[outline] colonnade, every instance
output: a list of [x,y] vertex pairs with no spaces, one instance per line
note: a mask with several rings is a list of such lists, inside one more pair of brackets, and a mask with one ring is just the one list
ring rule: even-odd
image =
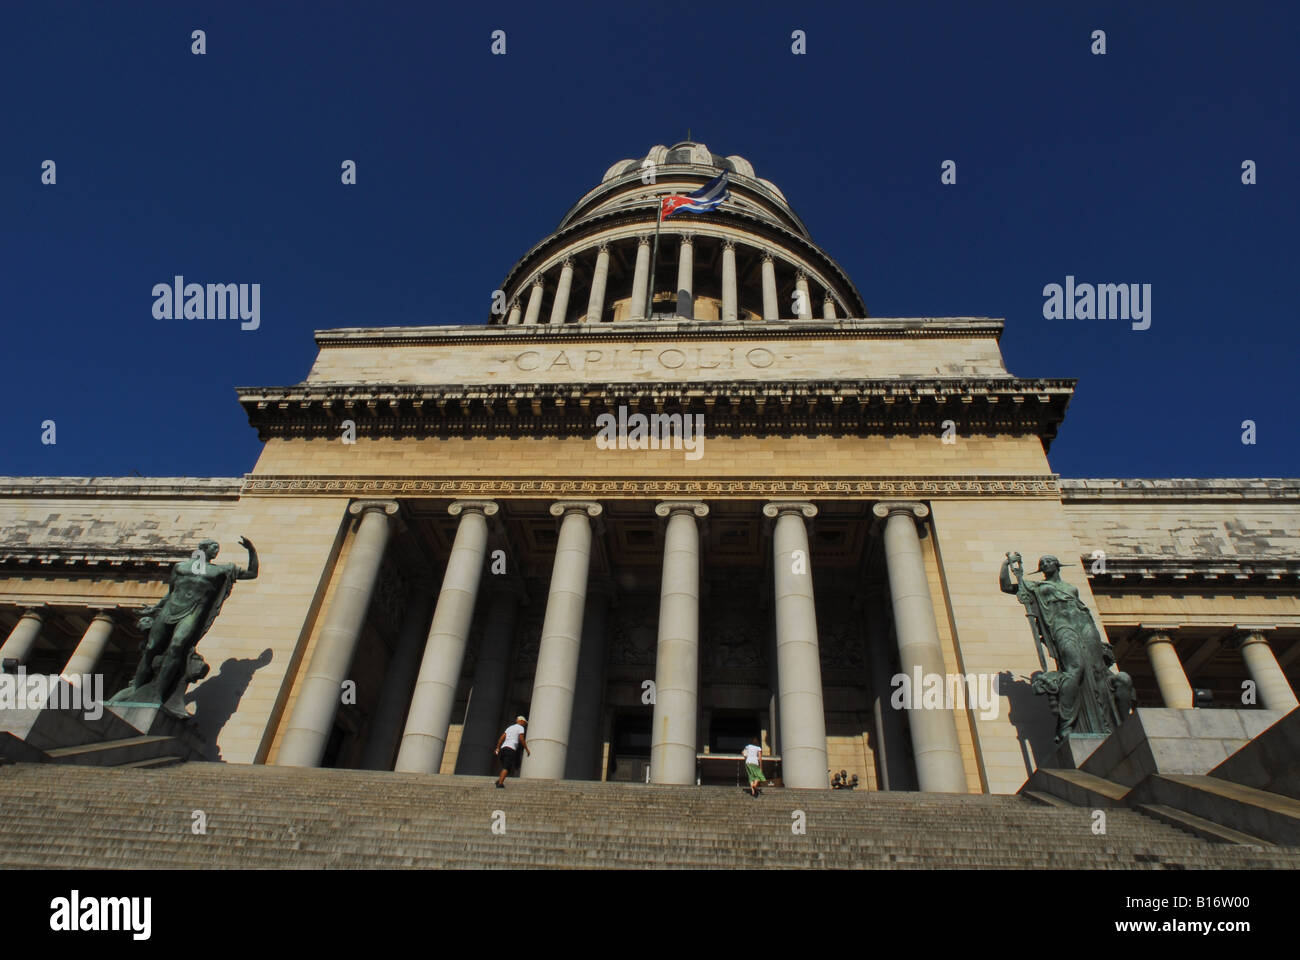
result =
[[[525,778],[554,779],[580,775],[592,765],[598,729],[599,679],[607,595],[591,596],[589,574],[594,528],[604,509],[595,501],[563,500],[548,509],[560,521],[530,702],[529,746],[521,771]],[[825,788],[827,764],[825,715],[807,523],[818,514],[816,505],[798,500],[765,503],[761,512],[772,522],[776,708],[784,781],[791,787]],[[685,500],[659,502],[654,510],[665,526],[651,740],[650,780],[656,784],[683,784],[695,782],[698,706],[701,526],[710,511],[706,503]],[[485,558],[488,519],[499,509],[493,501],[460,500],[448,507],[459,523],[406,715],[395,767],[401,771],[435,772],[441,768]],[[395,502],[360,501],[350,508],[361,520],[284,735],[277,762],[305,767],[319,764],[339,705],[338,688],[346,676],[382,558],[382,546]],[[944,668],[915,526],[928,515],[924,504],[888,503],[875,508],[885,519],[886,556],[901,663],[942,674]],[[505,698],[511,639],[519,591],[502,577],[494,584],[457,766],[459,773],[487,773]],[[952,711],[914,711],[911,727],[920,787],[928,790],[965,791],[965,781]],[[414,663],[410,631],[404,629],[393,666],[406,670]],[[373,724],[384,735],[375,755],[392,749],[391,719]]]
[[[486,559],[490,521],[499,507],[491,500],[457,500],[448,507],[458,526],[436,603],[426,588],[413,591],[369,732],[362,765],[379,770],[393,764],[398,771],[437,772],[441,767]],[[579,777],[590,771],[599,747],[600,674],[609,592],[588,583],[594,528],[604,509],[595,501],[560,500],[548,508],[560,523],[530,704],[529,745],[521,775],[544,779]],[[772,525],[775,649],[775,704],[785,783],[793,787],[826,787],[826,730],[807,523],[818,514],[815,504],[776,500],[761,507]],[[649,779],[662,784],[694,783],[697,742],[701,540],[709,506],[696,500],[662,501],[653,509],[665,526]],[[392,500],[357,500],[347,508],[357,523],[283,735],[277,763],[293,766],[319,766],[327,747],[399,508]],[[885,500],[872,506],[881,528],[900,670],[906,674],[946,674],[920,542],[929,510],[924,503]],[[486,589],[491,593],[456,772],[488,774],[505,698],[521,589],[516,579],[492,576]],[[916,709],[908,712],[917,787],[924,791],[965,792],[965,778],[953,711]],[[1239,625],[1226,637],[1240,652],[1263,708],[1285,710],[1297,707],[1297,698],[1267,638],[1269,626]],[[1147,626],[1141,633],[1164,704],[1176,708],[1193,707],[1192,687],[1175,647],[1173,627]],[[872,637],[873,708],[890,776],[902,782],[900,743],[883,719],[888,692],[881,634]],[[116,627],[112,611],[95,612],[63,673],[94,673]],[[27,663],[48,615],[44,608],[25,610],[0,647],[0,660]],[[1197,670],[1223,641],[1208,641],[1192,656]]]
[[[508,304],[506,325],[561,324],[580,306],[571,302],[577,257],[593,256],[586,309],[579,316],[579,322],[600,323],[609,301],[609,276],[612,245],[635,243],[636,249],[631,288],[616,296],[629,298],[629,320],[645,320],[651,272],[652,233],[633,237],[599,241],[587,251],[576,251],[558,262],[558,275],[554,274],[556,263],[537,273]],[[677,243],[676,315],[693,318],[697,271],[696,245],[705,238],[721,243],[720,283],[722,321],[733,322],[740,319],[740,302],[736,258],[738,241],[690,231],[661,234],[660,245]],[[787,318],[812,319],[814,308],[810,276],[801,264],[781,258],[771,248],[751,247],[761,258],[761,312],[764,320],[780,320],[781,306],[778,300],[777,267],[792,270],[795,294]],[[824,279],[813,277],[822,292],[820,311],[823,319],[836,319],[842,309]],[[542,315],[542,302],[546,294],[548,274],[554,275],[552,306],[546,319]]]
[[[1225,644],[1239,649],[1248,674],[1255,686],[1258,704],[1266,709],[1288,711],[1300,705],[1280,663],[1266,636],[1273,626],[1236,625],[1225,637],[1216,637],[1206,640],[1194,655],[1197,669]],[[1139,629],[1164,706],[1172,708],[1193,708],[1194,694],[1186,670],[1176,650],[1174,627],[1152,626]]]

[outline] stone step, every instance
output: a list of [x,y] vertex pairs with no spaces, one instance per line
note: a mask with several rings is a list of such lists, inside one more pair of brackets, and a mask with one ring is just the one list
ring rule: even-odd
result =
[[111,767],[169,755],[179,757],[181,753],[177,740],[173,737],[156,735],[141,735],[76,746],[56,748],[45,751],[51,762],[61,764],[88,765]]
[[[839,868],[1119,868],[1300,868],[1300,850],[1215,844],[1134,810],[1109,809],[1106,836],[1092,835],[1090,811],[1045,805],[1023,796],[884,794],[790,790],[757,799],[733,788],[667,787],[579,782],[512,781],[504,792],[491,787],[494,779],[188,763],[153,769],[147,764],[125,768],[18,764],[0,769],[0,866],[15,867],[345,868],[386,867]],[[798,837],[790,832],[790,811],[804,809],[809,833]],[[194,808],[206,811],[208,833],[197,837],[190,830]],[[494,810],[505,810],[507,834],[490,833]]]
[[1213,842],[1247,845],[1262,850],[1266,844],[1258,838],[1163,804],[1137,804],[1136,809],[1161,821]]
[[1157,774],[1149,777],[1134,790],[1134,799],[1141,803],[1169,806],[1222,826],[1274,844],[1300,846],[1300,800],[1209,776],[1193,775]]

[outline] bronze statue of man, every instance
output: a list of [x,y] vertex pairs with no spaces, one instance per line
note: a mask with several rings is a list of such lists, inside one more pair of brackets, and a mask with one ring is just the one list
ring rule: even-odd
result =
[[1108,670],[1116,662],[1111,646],[1102,638],[1086,605],[1080,599],[1078,589],[1060,578],[1061,561],[1050,555],[1041,556],[1036,572],[1044,573],[1044,581],[1031,581],[1024,578],[1020,553],[1008,553],[1000,569],[1000,588],[1004,593],[1015,594],[1025,607],[1036,638],[1057,662],[1058,670],[1037,672],[1031,679],[1034,692],[1047,695],[1058,718],[1056,737],[1058,743],[1069,733],[1103,734],[1113,732],[1131,711],[1132,683],[1128,674]]
[[236,580],[252,580],[258,576],[258,556],[252,543],[242,536],[238,542],[248,550],[249,562],[246,569],[233,564],[213,563],[220,549],[215,540],[202,540],[192,557],[173,565],[167,593],[155,606],[140,611],[138,625],[149,632],[131,685],[110,699],[109,703],[159,704],[167,713],[186,719],[189,715],[184,706],[184,694],[189,682],[207,674],[207,666],[194,650],[219,613]]

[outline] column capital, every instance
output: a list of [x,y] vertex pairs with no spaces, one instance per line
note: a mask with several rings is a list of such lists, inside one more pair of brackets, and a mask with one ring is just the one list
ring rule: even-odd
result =
[[562,517],[569,512],[583,510],[592,518],[599,517],[603,512],[603,506],[599,503],[594,501],[572,500],[563,500],[552,503],[548,508],[551,515],[555,517]]
[[638,246],[650,246],[652,241],[652,235],[648,234],[645,234],[637,236]]
[[764,263],[772,263],[774,260],[774,254],[772,250],[764,248],[761,254],[761,258]]
[[1140,632],[1144,634],[1143,645],[1147,647],[1157,644],[1165,643],[1173,645],[1174,641],[1173,632],[1168,629],[1144,629]]
[[735,241],[729,238],[722,241],[722,248],[726,251],[734,252],[736,245]]
[[695,517],[704,518],[709,514],[709,507],[701,501],[662,501],[654,506],[654,513],[659,517],[666,518],[676,513],[691,512]]
[[531,284],[533,287],[540,288],[544,287],[544,279],[543,275],[539,273],[538,275],[534,277]]
[[573,256],[566,256],[560,263],[562,270],[566,269],[572,271],[574,264]]
[[768,518],[774,519],[784,514],[797,513],[808,519],[812,519],[818,515],[818,508],[810,502],[798,501],[774,501],[765,504],[762,508],[763,515]]
[[495,501],[467,499],[453,501],[447,508],[450,515],[455,517],[466,511],[481,513],[488,518],[498,513],[499,508]]
[[394,516],[398,513],[399,507],[398,502],[391,500],[379,500],[359,499],[351,502],[348,508],[348,513],[353,516],[361,516],[366,512],[372,510],[381,510],[388,516]]
[[116,626],[117,616],[117,611],[113,608],[103,608],[101,609],[93,610],[94,614],[91,618],[91,623],[98,621],[103,621]]
[[1235,624],[1231,635],[1225,645],[1232,649],[1240,649],[1248,644],[1263,643],[1269,643],[1266,634],[1276,628],[1272,625],[1261,625]]
[[808,279],[808,275],[805,269],[801,267],[796,267],[796,281],[803,281],[806,283]]
[[883,520],[897,513],[906,513],[919,522],[930,516],[930,509],[926,504],[914,501],[880,501],[873,505],[872,510],[873,515]]
[[608,253],[610,247],[610,243],[608,239],[602,239],[597,242],[596,247],[597,251],[601,253]]

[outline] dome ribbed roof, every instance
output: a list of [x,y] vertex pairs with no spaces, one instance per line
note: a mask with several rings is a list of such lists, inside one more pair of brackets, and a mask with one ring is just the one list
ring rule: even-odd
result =
[[716,171],[725,170],[755,180],[773,193],[784,203],[788,203],[779,188],[770,181],[756,176],[752,164],[745,158],[737,155],[725,156],[711,152],[705,144],[693,141],[681,141],[669,147],[658,145],[651,148],[642,159],[623,159],[609,167],[602,179],[603,183],[640,171],[647,162],[660,166],[667,165],[684,165],[704,167]]

